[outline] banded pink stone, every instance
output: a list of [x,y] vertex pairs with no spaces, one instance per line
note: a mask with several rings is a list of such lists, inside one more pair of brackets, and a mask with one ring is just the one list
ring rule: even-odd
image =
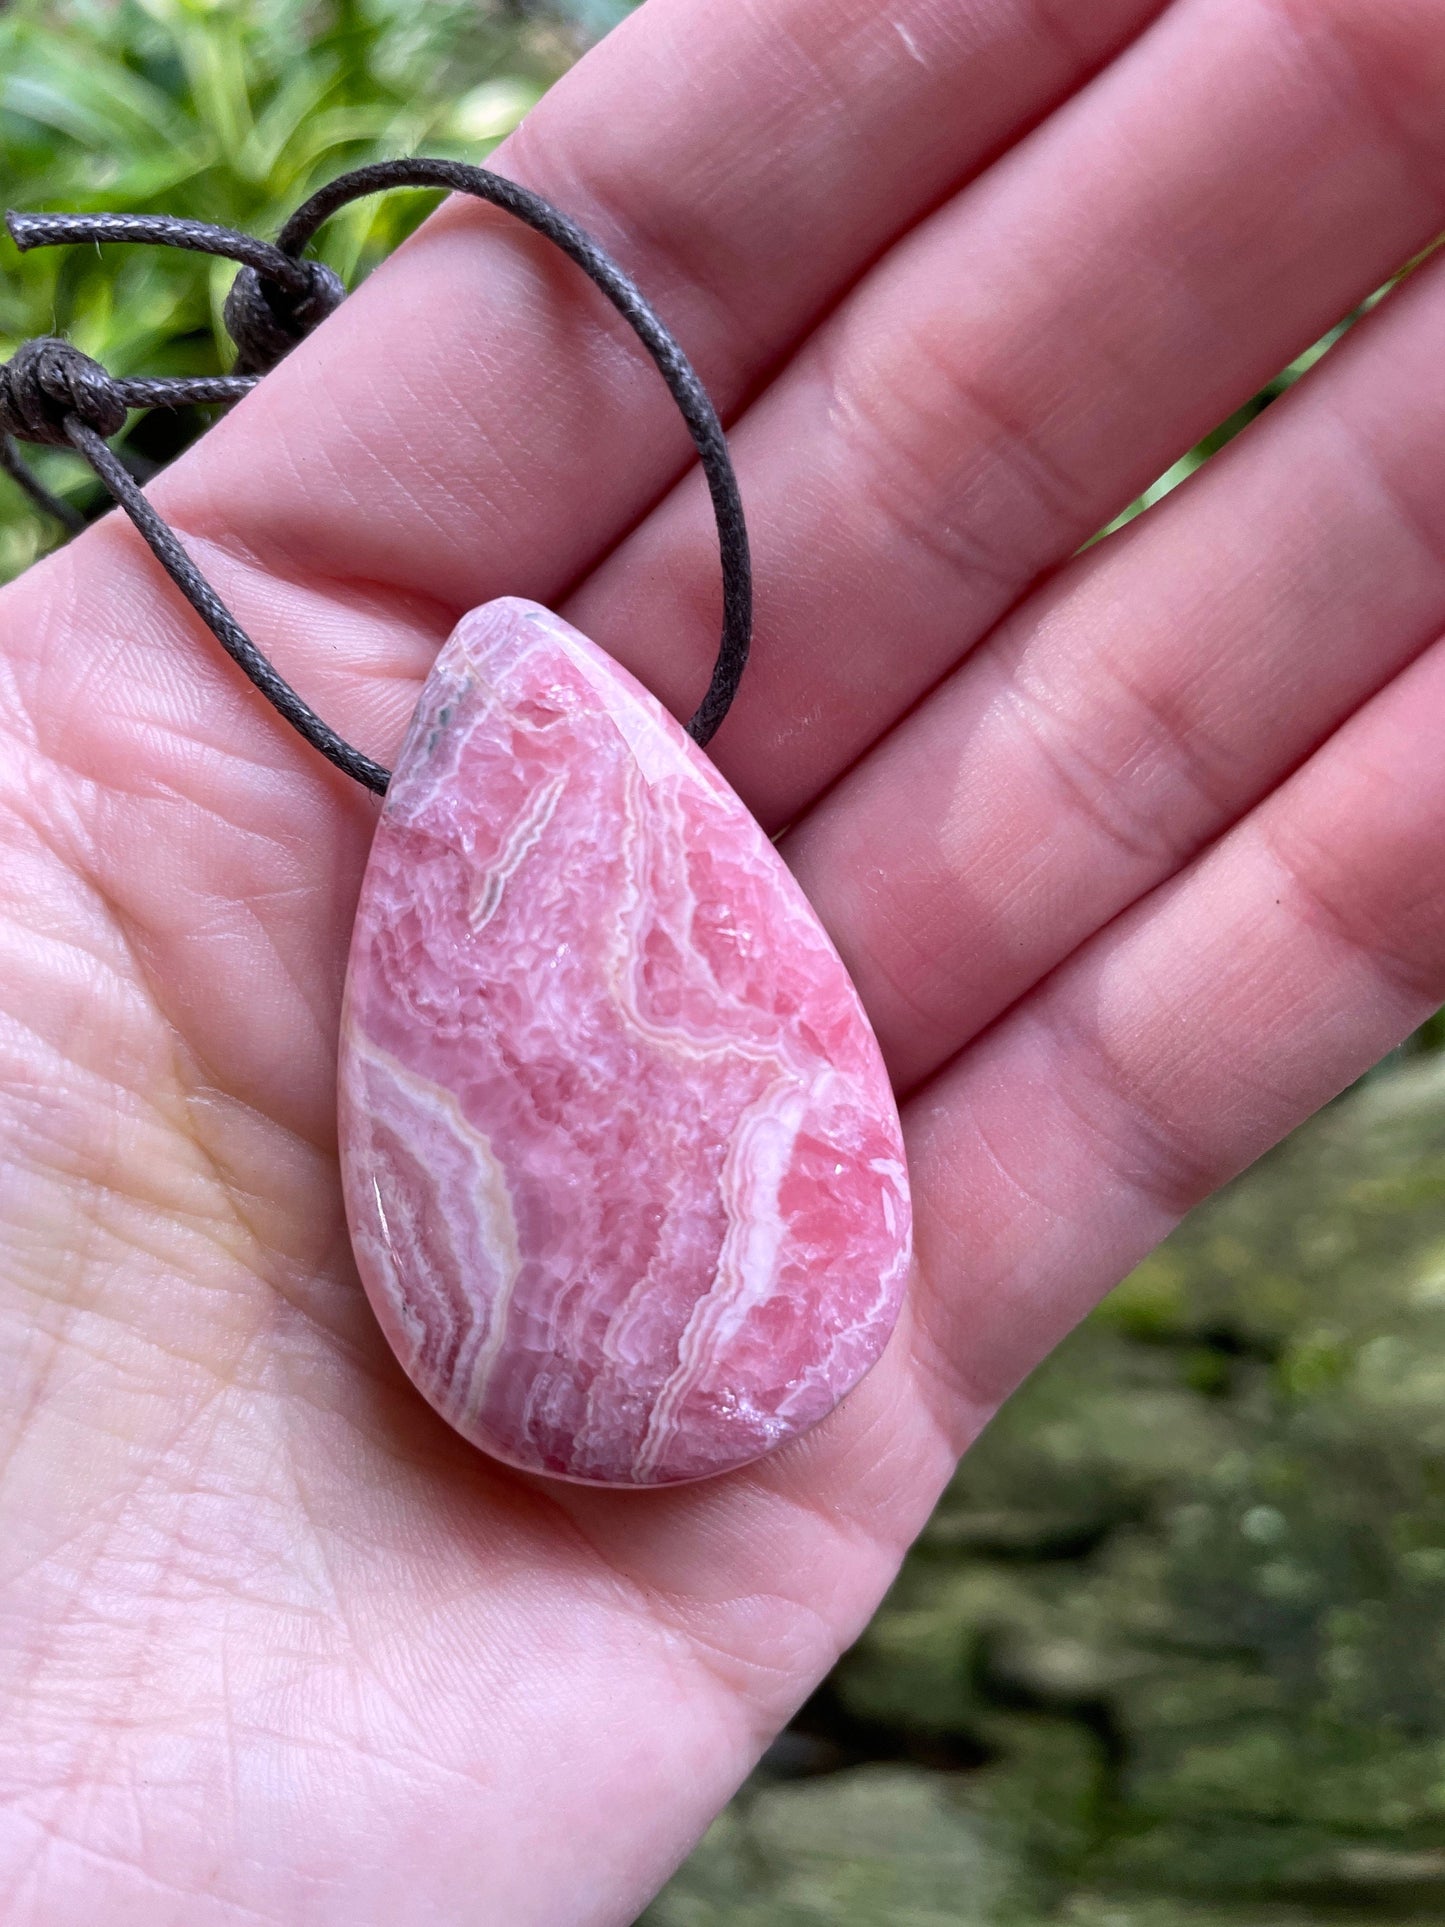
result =
[[508,599],[472,612],[453,633],[426,683],[379,820],[356,921],[341,1034],[340,1117],[343,1181],[357,1264],[380,1323],[415,1385],[460,1433],[510,1465],[594,1483],[652,1486],[714,1474],[752,1459],[822,1418],[878,1357],[896,1317],[909,1259],[910,1209],[898,1115],[873,1035],[840,960],[771,843],[707,759],[647,692],[596,646],[541,607]]

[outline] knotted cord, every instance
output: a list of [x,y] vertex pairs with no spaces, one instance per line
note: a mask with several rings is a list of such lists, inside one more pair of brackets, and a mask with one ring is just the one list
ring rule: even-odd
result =
[[328,183],[291,216],[274,245],[232,229],[163,215],[10,213],[5,222],[18,248],[116,241],[171,246],[233,259],[241,266],[222,311],[225,325],[238,350],[236,374],[221,377],[120,379],[56,336],[27,341],[0,368],[0,463],[37,504],[74,532],[82,519],[37,480],[21,457],[16,443],[72,447],[84,457],[212,634],[278,713],[337,767],[378,794],[386,790],[390,772],[341,738],[281,676],[222,601],[109,444],[133,410],[235,402],[340,305],[347,292],[338,275],[303,252],[328,217],[354,199],[398,187],[438,187],[470,195],[503,209],[555,244],[588,275],[637,334],[669,388],[697,448],[717,522],[723,580],[723,628],[710,685],[686,729],[701,746],[710,742],[735,696],[748,658],[752,626],[751,565],[743,507],[722,427],[710,400],[685,354],[635,284],[590,235],[540,196],[479,166],[417,156],[360,167]]

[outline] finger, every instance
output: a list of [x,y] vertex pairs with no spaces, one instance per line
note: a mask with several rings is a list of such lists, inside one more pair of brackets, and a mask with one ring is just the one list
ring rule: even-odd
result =
[[[721,10],[703,0],[655,0],[565,77],[494,160],[497,168],[548,196],[615,251],[681,339],[726,413],[889,241],[1080,82],[1164,1],[1106,0],[1066,31],[1042,0],[906,0],[882,13],[868,0],[772,0]],[[500,591],[555,596],[690,462],[691,448],[656,374],[626,331],[568,261],[494,211],[458,202],[425,228],[237,418],[165,496],[177,517],[282,573],[426,592],[454,614]]]
[[903,1088],[926,1076],[1127,904],[1154,887],[1250,807],[1445,627],[1445,389],[1438,378],[1445,261],[1423,270],[1234,446],[1121,537],[1090,551],[990,638],[924,707],[861,764],[787,840],[787,856],[836,937]]
[[[324,716],[356,741],[390,756],[436,644],[461,605],[502,588],[547,593],[571,579],[686,458],[686,443],[654,371],[596,319],[599,305],[574,271],[486,212],[463,208],[436,222],[159,486],[158,498],[240,617]],[[744,16],[691,0],[654,0],[644,15],[573,73],[501,160],[610,240],[627,212],[618,250],[684,336],[725,406],[743,392],[886,239],[1071,87],[1158,6],[1158,0],[1109,0],[1065,33],[1034,0],[905,0],[882,19],[866,0],[774,0]],[[6,592],[3,623],[19,722],[45,757],[75,777],[82,801],[57,832],[67,856],[108,901],[147,981],[216,1084],[319,1143],[330,1133],[330,1065],[341,958],[373,814],[283,730],[205,640],[137,542],[112,520]],[[218,970],[244,985],[243,995],[217,998]]]
[[[417,588],[406,614],[410,619],[405,636],[389,637],[383,632],[375,641],[379,653],[369,657],[364,653],[371,634],[365,625],[358,625],[358,676],[347,677],[344,658],[332,658],[343,671],[335,680],[343,684],[334,703],[328,680],[320,684],[330,703],[330,712],[355,735],[354,721],[375,727],[379,738],[393,740],[406,709],[408,681],[424,664],[428,650],[451,610],[445,601],[437,608],[437,597],[446,593],[445,571],[435,553],[428,550],[424,530],[419,535],[415,519],[418,507],[424,511],[422,519],[429,523],[435,510],[434,481],[430,491],[425,479],[412,473],[419,459],[425,467],[427,458],[416,449],[419,440],[430,444],[409,421],[394,419],[388,408],[406,413],[405,405],[413,399],[404,389],[397,400],[386,389],[379,392],[368,360],[382,340],[364,307],[333,323],[332,345],[356,346],[359,368],[364,372],[371,413],[362,405],[357,413],[355,390],[342,381],[331,385],[328,392],[312,397],[300,391],[288,396],[274,389],[285,405],[278,420],[273,445],[268,445],[265,461],[251,474],[244,464],[230,465],[222,460],[229,445],[234,453],[237,443],[221,440],[212,463],[193,465],[193,489],[211,487],[213,516],[209,517],[196,502],[178,498],[183,520],[191,527],[211,525],[228,531],[226,539],[231,545],[242,543],[249,553],[264,555],[270,549],[274,561],[277,543],[294,543],[296,554],[308,556],[307,568],[339,583],[347,579],[347,566],[353,583],[361,571],[364,584],[387,586],[388,555],[400,549],[409,579]],[[339,492],[342,497],[350,484],[369,497],[363,509],[348,525],[362,552],[345,556],[328,552],[308,518],[308,506]],[[1299,62],[1305,74],[1295,73],[1296,90],[1301,96],[1300,117],[1309,123],[1305,133],[1322,141],[1326,163],[1324,174],[1348,172],[1346,164],[1359,146],[1359,127],[1351,122],[1348,130],[1353,142],[1347,141],[1343,152],[1327,138],[1336,115],[1325,115],[1325,128],[1316,128],[1307,108],[1322,90],[1307,62]],[[494,490],[482,490],[487,499],[515,506],[519,493],[532,508],[541,500],[576,523],[568,487],[546,486],[540,476],[534,475],[516,490],[501,476]],[[788,689],[788,701],[776,701],[759,671],[757,693],[749,692],[755,706],[759,703],[779,717],[816,714],[821,706],[807,689]],[[405,347],[408,355],[426,354],[426,330],[417,328],[414,312],[430,313],[425,287],[414,279],[415,267],[407,280],[409,304]],[[545,585],[525,579],[525,565],[529,545],[518,528],[511,528],[500,549],[509,558],[510,586],[547,593]],[[749,747],[761,768],[772,771],[801,768],[806,760],[794,753],[778,757],[776,741],[748,726]],[[1171,54],[1167,46],[1163,74],[1153,78],[1168,81],[1173,66],[1181,65],[1200,72],[1200,60],[1206,60],[1218,34],[1207,33],[1201,46],[1194,44],[1197,37],[1187,37],[1181,49]],[[1273,89],[1246,102],[1246,132],[1251,126],[1249,115],[1268,126],[1289,120],[1281,111]],[[1046,178],[1029,177],[1026,208],[1014,210],[1021,221],[1031,216],[1035,194],[1046,210],[1060,185],[1053,172]],[[1405,64],[1383,35],[1373,28],[1359,31],[1367,51],[1377,66],[1389,65],[1386,55],[1392,55],[1396,68]],[[418,404],[412,420],[430,429],[435,421],[443,420],[443,445],[437,456],[445,468],[446,440],[445,422],[455,418],[455,380],[447,407],[424,412]],[[1245,71],[1267,64],[1263,55],[1275,51],[1274,67],[1282,65],[1276,49],[1255,49],[1246,42],[1232,47]],[[1361,205],[1372,208],[1371,193],[1383,191],[1378,173],[1352,177],[1349,183]],[[290,662],[292,654],[315,658],[320,652],[307,650],[304,635],[296,639],[295,648],[282,651],[282,665],[303,682],[308,664]],[[528,447],[520,429],[501,445],[513,469],[521,448],[528,459],[537,451]],[[545,436],[538,433],[531,439],[541,449],[543,464],[552,480],[562,459],[561,449],[545,449]],[[1138,58],[1121,64],[1133,75],[1154,43],[1170,39],[1163,29],[1147,38],[1136,51]],[[1067,142],[1068,173],[1073,176],[1090,157],[1087,150],[1096,137],[1091,135],[1079,153]],[[1274,146],[1266,151],[1271,180],[1288,159],[1301,166],[1300,154],[1284,155]],[[585,480],[584,518],[609,491],[593,487],[590,470]],[[1302,250],[1307,261],[1311,258],[1308,238],[1317,242],[1320,219],[1297,221],[1296,226],[1308,239]],[[294,375],[299,382],[311,365],[302,355],[277,376],[278,384]],[[868,583],[889,579],[876,553],[864,556],[869,566]],[[913,692],[906,672],[893,675],[894,700],[904,699]],[[1140,90],[1146,101],[1153,98],[1153,82],[1142,84],[1131,78],[1125,106]],[[1131,131],[1141,138],[1161,131],[1145,114],[1135,113],[1140,125]],[[1390,153],[1382,164],[1391,184],[1396,186],[1401,163]],[[427,623],[415,604],[423,587],[431,600],[431,621]],[[662,650],[662,638],[643,631],[633,647],[650,649],[655,641]],[[1255,17],[1253,8],[1238,0],[1228,2],[1246,23]],[[1155,211],[1155,228],[1166,216],[1173,218],[1179,210],[1168,201]],[[834,632],[835,623],[803,621],[802,631]],[[525,273],[526,260],[512,252],[503,263],[517,273]],[[366,330],[367,340],[349,343],[340,331],[348,327]],[[825,472],[831,472],[828,457],[832,451],[825,436],[818,445]],[[411,250],[409,258],[415,263],[431,258],[426,243]],[[1345,197],[1337,194],[1331,205],[1331,235]],[[744,711],[732,733],[741,742],[749,713]],[[1128,115],[1115,115],[1101,115],[1099,123],[1108,129],[1116,117],[1125,126]],[[1119,183],[1126,207],[1132,198],[1133,180]],[[454,242],[458,234],[444,225],[438,231],[440,253],[448,233]],[[635,375],[651,377],[632,355],[627,362]],[[781,676],[787,651],[780,647],[772,651]],[[838,695],[846,697],[849,678],[845,675],[835,679]],[[1207,28],[1218,24],[1202,7],[1197,16]],[[325,429],[328,408],[347,418],[332,420],[329,436]],[[958,643],[951,611],[948,617],[950,647]],[[1311,137],[1298,143],[1312,152],[1320,142]],[[1273,363],[1277,350],[1270,348],[1267,361],[1260,357],[1260,369]],[[716,594],[710,578],[715,565],[709,553],[709,598]],[[238,438],[246,417],[244,410],[233,425]],[[221,566],[222,586],[237,572]],[[936,599],[928,606],[935,622],[939,621],[939,606]],[[563,553],[563,548],[554,547],[549,540],[546,545],[550,558]],[[866,671],[876,685],[880,680],[875,664]],[[344,686],[349,680],[357,691],[348,701]],[[1112,259],[1115,250],[1107,246],[1095,251]],[[1256,284],[1245,291],[1252,300],[1261,292]],[[1367,232],[1377,233],[1380,224],[1372,219],[1367,225]],[[1419,208],[1411,204],[1407,219],[1416,220]],[[1427,29],[1417,28],[1418,38],[1427,44]],[[1195,129],[1195,148],[1205,136],[1202,130]],[[1266,253],[1274,248],[1277,237],[1270,233]],[[1217,142],[1218,129],[1211,123],[1209,138]],[[1070,205],[1068,212],[1071,225],[1076,212],[1086,213]],[[517,385],[520,393],[530,393],[520,376]],[[349,467],[344,457],[349,446],[354,458]],[[1070,313],[1066,321],[1072,328],[1079,317]],[[1231,191],[1238,190],[1239,182],[1233,179],[1227,183]],[[241,441],[241,450],[254,449],[254,443]],[[1212,402],[1200,420],[1212,418]],[[1152,63],[1145,61],[1145,75],[1153,74]],[[1170,340],[1170,329],[1161,330],[1161,339]],[[1220,15],[1221,24],[1228,26],[1229,13]],[[704,645],[699,633],[696,642],[710,648],[710,635]],[[655,579],[656,571],[645,569],[648,579]],[[274,539],[267,545],[266,532],[268,526]],[[759,807],[766,809],[767,798],[759,797]],[[767,652],[760,650],[759,661],[766,663]],[[288,445],[288,423],[295,436]],[[1297,240],[1290,244],[1298,254],[1301,245]],[[1151,470],[1156,458],[1152,453],[1147,458]],[[466,349],[465,331],[457,337]],[[587,419],[602,419],[594,409]],[[930,664],[931,673],[936,673],[941,663]],[[315,665],[319,677],[323,673],[320,660]],[[746,772],[740,769],[733,771],[742,780]],[[791,532],[784,526],[783,539],[788,540]],[[1215,6],[1224,6],[1227,0],[1214,0]],[[1087,379],[1081,385],[1085,391],[1092,385]],[[819,613],[815,610],[805,610],[809,618]],[[185,475],[172,484],[179,489]],[[847,655],[838,656],[846,669]],[[1198,158],[1197,152],[1187,156],[1191,162]],[[1172,29],[1174,22],[1170,18],[1164,27]],[[1016,179],[1020,170],[1015,169],[1009,178]],[[242,586],[243,616],[246,590]],[[1251,369],[1248,374],[1253,378],[1259,370]],[[710,552],[711,536],[704,543]],[[311,509],[310,517],[323,512]],[[844,642],[848,632],[840,631]],[[1126,233],[1124,239],[1137,238]]]
[[[759,643],[739,708],[718,742],[719,759],[765,821],[783,823],[935,682],[1028,587],[1439,230],[1445,205],[1445,142],[1435,105],[1445,77],[1445,18],[1430,0],[1285,8],[1259,0],[1201,0],[1172,10],[1032,137],[898,246],[800,354],[734,434],[758,551]],[[715,568],[703,495],[689,480],[574,600],[568,613],[679,703],[704,673]],[[675,649],[675,607],[690,611],[684,655]]]
[[1243,1167],[1410,1032],[1445,996],[1445,781],[1445,645],[1435,645],[1346,724],[1286,783],[1193,867],[1130,910],[927,1087],[906,1109],[921,1261],[932,1288],[916,1302],[929,1368],[973,1402],[994,1403],[1191,1205]]

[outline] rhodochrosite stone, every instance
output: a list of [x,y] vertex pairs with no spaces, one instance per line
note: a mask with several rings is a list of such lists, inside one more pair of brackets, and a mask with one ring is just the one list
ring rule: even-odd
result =
[[841,962],[771,843],[709,762],[651,696],[596,646],[539,606],[508,599],[472,612],[450,638],[427,681],[387,796],[362,891],[349,968],[339,1073],[342,1170],[357,1264],[382,1326],[417,1387],[460,1433],[511,1465],[597,1483],[652,1486],[716,1473],[754,1458],[823,1417],[878,1357],[895,1319],[909,1259],[910,1211],[898,1117],[877,1047]]

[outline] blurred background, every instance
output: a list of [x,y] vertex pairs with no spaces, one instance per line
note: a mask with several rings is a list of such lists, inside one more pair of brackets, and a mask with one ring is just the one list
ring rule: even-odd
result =
[[[1110,1298],[1018,1395],[970,1456],[873,1624],[644,1919],[645,1927],[1246,1927],[1445,1920],[1445,1061],[1437,1022],[1192,1219]],[[0,13],[0,197],[6,205],[162,209],[271,233],[313,185],[365,159],[417,149],[477,160],[505,135],[557,74],[628,8],[625,0],[15,0]],[[160,250],[46,250],[24,259],[0,242],[0,359],[29,335],[61,330],[119,374],[214,371],[228,362],[218,315],[232,268]],[[355,208],[325,230],[325,256],[352,281],[399,241],[436,198],[414,193]],[[22,570],[57,539],[53,528],[0,474],[0,581]],[[1136,515],[1207,459],[1333,343],[1329,336],[1178,465],[1125,514]],[[206,425],[198,415],[142,419],[124,446],[143,476]],[[93,481],[66,453],[26,451],[45,481],[86,514],[98,508]]]

